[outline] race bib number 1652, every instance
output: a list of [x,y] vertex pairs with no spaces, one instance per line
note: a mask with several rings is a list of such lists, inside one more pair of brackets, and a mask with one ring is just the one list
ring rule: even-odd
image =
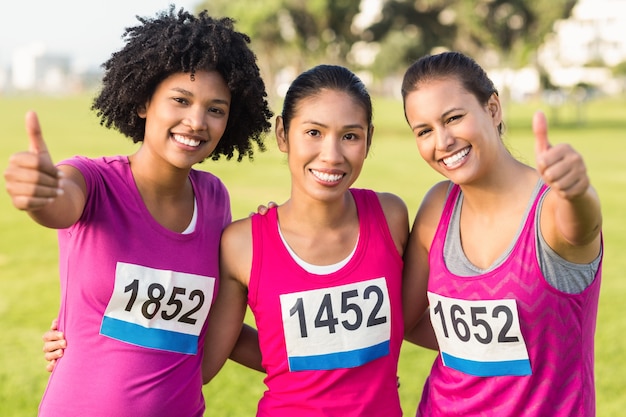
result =
[[429,292],[430,316],[440,349],[442,361],[446,366],[471,375],[480,376],[530,375],[532,373],[526,344],[520,329],[520,323],[516,300],[512,299],[486,300],[467,300],[450,298]]

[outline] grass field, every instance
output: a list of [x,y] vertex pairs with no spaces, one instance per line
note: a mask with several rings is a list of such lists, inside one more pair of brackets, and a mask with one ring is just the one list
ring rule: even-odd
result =
[[[626,98],[591,101],[585,111],[585,123],[576,123],[576,108],[565,106],[558,111],[558,125],[552,123],[550,134],[551,142],[568,142],[584,154],[592,180],[600,195],[603,204],[605,249],[604,272],[596,336],[596,376],[598,417],[623,416],[626,409],[626,323],[623,309],[626,296],[626,281],[618,277],[626,268],[626,217],[626,167],[621,147],[626,143]],[[58,309],[58,289],[56,232],[36,226],[26,215],[12,208],[6,192],[1,191],[0,198],[0,333],[5,339],[0,345],[0,417],[34,417],[47,379],[41,349],[41,336]],[[23,126],[24,112],[29,109],[38,110],[45,138],[55,161],[76,154],[91,156],[130,153],[135,147],[130,141],[99,126],[96,116],[89,110],[90,97],[82,96],[69,98],[0,97],[0,118],[2,129],[0,144],[0,169],[5,169],[9,155],[27,147]],[[397,101],[377,99],[374,117],[376,131],[372,150],[357,186],[396,193],[406,201],[412,216],[426,190],[439,178],[420,158]],[[225,182],[231,193],[234,218],[246,216],[260,204],[271,200],[282,202],[288,195],[289,174],[284,157],[277,151],[272,134],[268,139],[268,152],[257,155],[254,162],[209,161],[199,166],[216,174]],[[264,388],[261,375],[229,362],[215,380],[204,389],[207,403],[208,416],[252,416]],[[405,415],[414,415],[423,382],[435,354],[404,344],[399,366],[401,399]],[[516,156],[532,165],[534,161],[530,122],[532,113],[541,103],[507,105],[507,145]],[[544,109],[552,122],[555,115],[550,109]]]

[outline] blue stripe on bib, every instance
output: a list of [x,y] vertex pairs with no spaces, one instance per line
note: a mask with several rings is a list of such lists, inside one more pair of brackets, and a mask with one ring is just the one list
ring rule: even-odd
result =
[[323,370],[328,370],[357,367],[374,360],[389,354],[389,340],[379,344],[361,349],[344,352],[300,357],[289,357],[289,363],[290,371]]
[[528,359],[489,362],[482,362],[464,359],[450,355],[446,353],[442,352],[442,358],[444,365],[470,375],[482,377],[497,376],[525,376],[533,374]]
[[100,331],[101,334],[127,343],[144,347],[186,354],[197,354],[198,340],[198,336],[167,330],[148,328],[135,324],[104,316]]

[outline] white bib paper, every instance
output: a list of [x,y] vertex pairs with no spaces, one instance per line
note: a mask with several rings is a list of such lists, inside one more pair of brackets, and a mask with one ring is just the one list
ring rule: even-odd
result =
[[172,271],[155,269],[143,266],[118,262],[116,270],[114,291],[104,314],[100,334],[132,344],[144,347],[189,354],[197,354],[198,338],[209,312],[216,282],[216,278]]

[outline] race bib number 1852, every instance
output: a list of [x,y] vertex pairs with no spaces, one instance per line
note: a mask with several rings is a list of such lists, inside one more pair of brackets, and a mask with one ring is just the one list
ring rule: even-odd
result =
[[118,262],[116,270],[114,290],[104,315],[100,332],[103,335],[132,344],[145,347],[188,354],[196,354],[200,332],[208,315],[214,292],[215,278],[165,270],[160,270],[132,264]]
[[521,331],[516,300],[512,299],[486,300],[467,300],[450,298],[429,292],[430,317],[436,335],[444,365],[470,375],[481,376],[529,375],[532,373],[526,345]]
[[388,354],[391,329],[390,301],[385,278],[378,278],[371,280],[333,287],[280,295],[280,299],[286,346],[291,371],[314,370],[325,370],[356,367]]

